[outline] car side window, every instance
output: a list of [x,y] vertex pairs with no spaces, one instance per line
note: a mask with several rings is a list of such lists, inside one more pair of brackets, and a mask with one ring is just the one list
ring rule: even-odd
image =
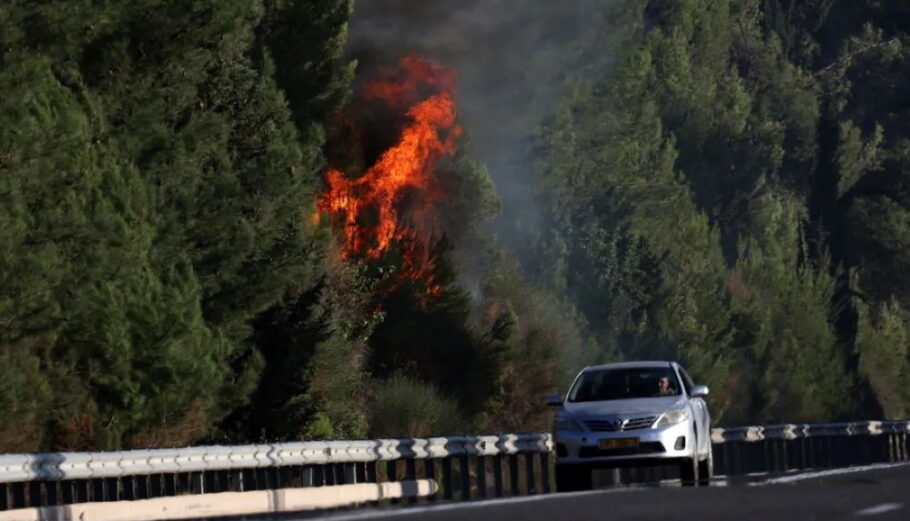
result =
[[682,377],[683,381],[687,394],[691,394],[691,389],[695,386],[694,382],[685,370],[685,369],[680,366],[679,368],[679,372]]

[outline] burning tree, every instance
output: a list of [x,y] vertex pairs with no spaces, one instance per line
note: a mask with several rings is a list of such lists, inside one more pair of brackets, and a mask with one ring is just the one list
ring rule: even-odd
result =
[[[422,284],[428,296],[438,295],[443,289],[435,275],[434,244],[442,234],[439,218],[439,204],[445,200],[446,194],[438,178],[437,167],[442,159],[454,157],[462,130],[456,122],[455,75],[453,71],[415,55],[409,55],[393,68],[384,70],[360,88],[355,110],[382,116],[367,123],[353,119],[346,122],[362,149],[375,148],[377,143],[364,143],[372,138],[380,142],[395,134],[396,140],[383,150],[365,171],[353,172],[334,167],[326,172],[326,190],[318,204],[319,212],[326,216],[343,237],[342,256],[349,259],[362,259],[394,266],[393,288],[404,281],[416,281]],[[370,128],[355,128],[365,124]]]

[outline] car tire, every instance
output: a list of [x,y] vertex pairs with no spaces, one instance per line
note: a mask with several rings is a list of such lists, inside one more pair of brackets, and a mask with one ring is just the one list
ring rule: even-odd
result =
[[710,486],[713,475],[714,468],[713,465],[713,450],[709,449],[708,456],[703,461],[699,463],[698,476],[698,480],[699,486]]
[[680,475],[682,486],[694,486],[698,483],[699,473],[699,465],[697,457],[685,458],[680,462]]
[[579,465],[557,465],[555,470],[556,484],[557,492],[568,492],[590,490],[592,489],[592,472],[590,468]]

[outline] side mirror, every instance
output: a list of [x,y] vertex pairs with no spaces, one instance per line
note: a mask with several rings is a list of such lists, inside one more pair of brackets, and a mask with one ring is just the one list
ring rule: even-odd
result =
[[696,385],[692,387],[690,394],[691,397],[695,398],[707,396],[709,393],[709,388],[704,385]]
[[545,402],[548,407],[562,407],[563,403],[561,396],[557,394],[551,394],[546,397]]

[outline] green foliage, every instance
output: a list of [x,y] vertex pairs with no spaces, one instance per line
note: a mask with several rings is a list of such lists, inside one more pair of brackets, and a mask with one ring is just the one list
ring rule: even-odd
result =
[[[858,344],[872,345],[877,334],[894,336],[898,323],[860,313],[845,292],[847,273],[857,273],[857,290],[881,303],[910,294],[903,279],[907,232],[905,189],[906,111],[894,95],[905,81],[903,40],[907,27],[883,22],[884,13],[900,9],[877,3],[796,2],[772,0],[742,2],[652,1],[638,15],[646,21],[640,40],[630,39],[619,67],[582,71],[568,91],[561,110],[543,128],[540,162],[551,230],[541,234],[539,279],[576,301],[609,357],[678,358],[712,387],[712,405],[722,422],[833,418],[875,413],[873,405],[852,398],[875,354],[851,354]],[[899,393],[897,377],[883,377],[870,383],[879,403],[894,403],[888,393]],[[907,361],[893,359],[902,375]]]
[[858,318],[857,335],[855,344],[859,359],[859,372],[862,377],[868,380],[886,418],[905,418],[910,416],[910,356],[910,334],[905,310],[897,303],[892,303],[869,305],[862,302],[857,302]]
[[[573,7],[540,4],[522,16],[586,21],[584,31],[546,39],[548,49],[532,56],[547,88],[519,90],[523,103],[498,105],[495,110],[526,110],[514,123],[544,118],[534,150],[543,220],[533,231],[524,222],[503,239],[488,233],[501,205],[486,167],[472,158],[469,147],[509,147],[525,135],[461,142],[461,153],[437,171],[446,195],[430,255],[438,295],[428,299],[426,281],[396,279],[406,244],[370,262],[339,258],[329,230],[311,220],[327,154],[343,165],[357,165],[366,155],[343,132],[325,130],[347,100],[356,69],[343,58],[351,0],[142,0],[131,3],[9,0],[0,4],[0,339],[0,451],[17,451],[181,445],[203,440],[246,441],[449,434],[476,429],[507,431],[547,429],[541,395],[563,389],[579,365],[621,359],[678,359],[712,389],[712,410],[719,422],[792,421],[864,416],[904,417],[908,414],[910,269],[910,13],[901,2],[811,0],[590,0]],[[538,95],[564,82],[564,95],[552,114]],[[522,264],[502,245],[521,243]],[[531,32],[520,45],[535,48]]]
[[254,342],[260,347],[265,363],[261,379],[248,405],[235,411],[223,426],[222,435],[235,440],[255,439],[280,440],[357,438],[364,436],[366,428],[365,407],[362,397],[367,388],[367,376],[363,370],[367,339],[383,317],[372,309],[374,282],[362,270],[337,262],[328,264],[328,270],[319,285],[299,294],[293,293],[283,302],[256,319]]
[[[36,392],[23,393],[21,379],[10,376],[0,394],[0,420],[17,425],[29,437],[0,443],[23,450],[188,444],[207,437],[216,423],[249,398],[262,362],[257,346],[250,341],[252,319],[278,301],[290,287],[311,288],[320,280],[319,238],[300,215],[312,206],[312,196],[322,164],[320,122],[313,114],[293,120],[269,54],[255,38],[265,8],[258,2],[197,2],[149,1],[115,6],[93,2],[14,2],[3,3],[2,19],[26,30],[4,32],[0,74],[4,95],[0,103],[0,283],[0,341],[10,368],[28,375]],[[321,87],[336,92],[346,81],[332,72],[307,83],[316,98]],[[314,51],[314,58],[331,64],[337,53]],[[325,30],[343,34],[343,24],[335,20]],[[311,129],[301,139],[294,123]]]
[[794,421],[814,419],[822,411],[829,418],[847,416],[852,410],[851,379],[845,370],[844,354],[829,316],[829,307],[834,295],[834,277],[810,263],[801,262],[799,254],[807,249],[802,232],[806,217],[798,199],[791,195],[769,192],[753,201],[753,222],[740,247],[740,257],[734,275],[737,284],[730,286],[743,333],[748,335],[749,352],[747,356],[756,378],[749,396],[757,409],[749,415],[767,421]]
[[377,383],[370,399],[370,426],[369,437],[377,438],[428,437],[438,435],[466,434],[472,431],[470,425],[464,418],[456,403],[438,392],[433,386],[401,376],[393,376],[387,380]]

